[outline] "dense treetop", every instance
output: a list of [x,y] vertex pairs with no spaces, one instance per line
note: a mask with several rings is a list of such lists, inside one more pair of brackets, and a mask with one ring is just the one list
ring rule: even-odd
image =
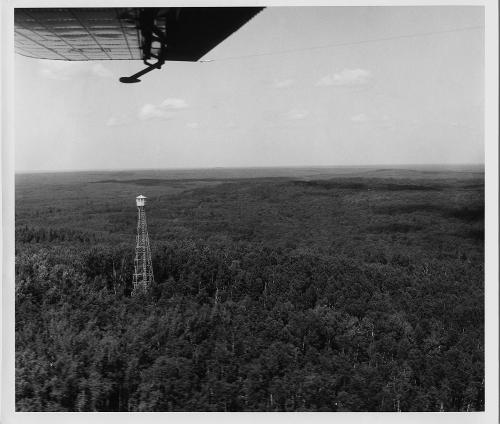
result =
[[[260,178],[166,178],[160,174],[152,176],[112,174],[97,178],[83,174],[19,178],[16,187],[16,406],[21,411],[468,411],[484,410],[484,181],[481,173],[405,173],[373,175]],[[147,213],[156,282],[148,295],[131,297],[136,218],[135,195],[148,195]]]

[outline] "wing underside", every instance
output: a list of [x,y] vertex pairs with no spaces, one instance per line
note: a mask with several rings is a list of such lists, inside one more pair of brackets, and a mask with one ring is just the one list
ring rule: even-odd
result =
[[[17,53],[34,58],[75,61],[102,60],[140,60],[144,57],[143,46],[144,42],[140,16],[145,9],[133,8],[17,8],[15,12],[15,48]],[[187,8],[156,8],[154,24],[165,28],[167,42],[164,59],[174,61],[197,61],[263,9],[258,7],[217,7]]]

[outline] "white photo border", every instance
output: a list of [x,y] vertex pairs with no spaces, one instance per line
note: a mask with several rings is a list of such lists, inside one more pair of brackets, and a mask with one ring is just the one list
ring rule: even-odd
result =
[[418,423],[423,422],[456,423],[495,423],[499,421],[499,370],[498,341],[499,337],[498,314],[499,291],[498,208],[498,168],[499,162],[498,139],[498,91],[498,2],[494,0],[430,0],[408,1],[356,0],[352,1],[316,0],[309,2],[293,0],[246,1],[242,0],[168,0],[169,6],[382,6],[484,6],[485,10],[485,344],[485,412],[403,413],[168,413],[87,413],[81,412],[55,413],[47,412],[41,413],[15,412],[15,379],[14,292],[15,288],[14,223],[14,186],[15,182],[14,163],[15,146],[14,135],[14,81],[13,16],[15,7],[114,7],[163,6],[165,1],[141,1],[57,0],[3,0],[1,4],[1,89],[1,116],[0,127],[2,136],[0,181],[2,185],[1,207],[2,260],[0,267],[2,274],[2,306],[1,311],[2,340],[0,378],[1,382],[0,393],[1,398],[0,421],[7,424],[14,423],[107,423],[114,422],[122,424],[141,422],[145,424],[161,422],[178,423],[252,423],[256,420],[267,422],[281,422],[289,424],[298,424],[306,421],[316,423],[379,423]]

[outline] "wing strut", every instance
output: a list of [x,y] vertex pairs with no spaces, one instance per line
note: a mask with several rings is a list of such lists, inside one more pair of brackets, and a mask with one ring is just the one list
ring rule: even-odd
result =
[[[138,23],[141,33],[142,43],[141,47],[143,52],[143,63],[148,66],[144,69],[130,76],[118,78],[121,83],[136,83],[141,81],[139,77],[156,69],[160,69],[165,62],[166,50],[167,45],[166,40],[166,27],[164,31],[155,24],[155,20],[159,11],[159,8],[145,8],[140,10],[139,14]],[[155,63],[150,63],[151,58],[157,59]],[[152,51],[153,49],[158,52],[155,55]]]
[[123,83],[136,83],[142,81],[137,77],[139,77],[156,69],[160,69],[162,65],[149,65],[149,66],[138,72],[130,76],[125,77],[121,77],[120,76],[119,81]]

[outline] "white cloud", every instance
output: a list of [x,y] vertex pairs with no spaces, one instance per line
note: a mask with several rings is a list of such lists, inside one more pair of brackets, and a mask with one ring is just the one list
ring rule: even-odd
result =
[[171,117],[172,113],[159,107],[152,104],[144,104],[139,112],[139,119],[144,120],[148,120],[156,118],[167,119]]
[[124,115],[113,115],[109,117],[106,123],[106,126],[111,126],[109,127],[116,126],[117,126],[125,124],[128,120],[126,116]]
[[188,128],[195,129],[199,128],[199,124],[196,122],[190,122],[186,125]]
[[386,130],[390,130],[392,131],[396,129],[396,122],[394,119],[387,115],[383,115],[381,120],[378,125],[381,128]]
[[351,121],[353,122],[362,123],[367,121],[368,120],[367,116],[363,113],[362,113],[355,115],[350,118]]
[[87,78],[91,77],[104,78],[110,78],[114,77],[113,73],[106,67],[100,63],[57,61],[39,60],[40,66],[39,72],[42,77],[55,80],[64,81],[80,78]]
[[468,130],[474,130],[475,128],[475,127],[464,122],[454,121],[450,122],[449,123],[449,124],[451,127],[463,129]]
[[68,67],[68,63],[60,61],[49,62],[43,61],[39,71],[40,75],[46,78],[57,80],[69,80],[71,75],[72,68]]
[[181,109],[186,108],[189,106],[188,105],[184,99],[176,98],[166,98],[159,106],[163,109]]
[[145,120],[154,118],[158,118],[167,119],[173,116],[172,112],[166,110],[160,106],[149,104],[145,104],[141,109],[140,114],[140,118]]
[[154,118],[164,119],[168,119],[174,117],[174,111],[177,110],[187,108],[188,106],[187,102],[183,99],[177,98],[167,98],[162,102],[158,105],[148,104],[143,105],[139,112],[139,119],[143,120],[156,119]]
[[307,110],[294,108],[286,113],[285,115],[286,119],[293,120],[299,120],[303,119],[308,116],[309,112]]
[[295,81],[294,79],[286,79],[284,80],[278,81],[274,83],[274,88],[284,88],[289,87],[293,85]]
[[372,75],[370,71],[362,69],[356,68],[358,69],[344,69],[340,72],[325,76],[319,80],[316,84],[318,86],[349,86],[364,85],[370,82]]
[[95,76],[103,78],[110,78],[114,77],[114,74],[107,68],[103,65],[99,63],[95,63],[92,67],[90,73],[94,75]]

